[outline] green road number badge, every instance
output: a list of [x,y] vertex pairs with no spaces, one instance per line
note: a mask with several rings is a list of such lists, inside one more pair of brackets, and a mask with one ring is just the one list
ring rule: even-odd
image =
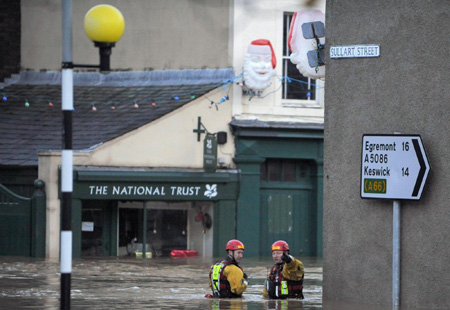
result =
[[387,183],[386,179],[364,179],[364,193],[382,194],[386,194],[386,183]]

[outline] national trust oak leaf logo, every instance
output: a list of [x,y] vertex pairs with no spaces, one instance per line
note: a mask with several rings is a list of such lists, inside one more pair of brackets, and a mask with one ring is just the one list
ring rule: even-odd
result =
[[213,184],[213,185],[206,184],[206,190],[204,194],[206,197],[211,198],[216,197],[218,195],[217,188],[217,184]]

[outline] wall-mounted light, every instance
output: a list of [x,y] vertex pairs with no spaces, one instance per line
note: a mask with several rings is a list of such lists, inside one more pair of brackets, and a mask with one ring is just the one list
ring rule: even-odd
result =
[[227,143],[227,133],[223,131],[219,131],[221,132],[217,132],[217,143],[221,145]]

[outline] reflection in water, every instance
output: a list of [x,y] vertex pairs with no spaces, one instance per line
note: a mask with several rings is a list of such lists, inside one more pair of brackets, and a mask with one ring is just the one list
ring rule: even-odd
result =
[[[208,299],[203,296],[209,293],[208,278],[209,267],[217,260],[200,258],[176,259],[169,258],[141,259],[126,257],[128,258],[101,258],[77,259],[73,261],[71,293],[71,309],[212,309],[322,309],[322,275],[321,260],[301,258],[305,265],[304,300],[268,300],[261,297],[265,278],[269,269],[273,263],[270,257],[260,259],[254,258],[244,258],[242,265],[249,278],[249,286],[242,299]],[[0,257],[0,309],[59,309],[60,281],[60,266],[58,261],[15,257]]]

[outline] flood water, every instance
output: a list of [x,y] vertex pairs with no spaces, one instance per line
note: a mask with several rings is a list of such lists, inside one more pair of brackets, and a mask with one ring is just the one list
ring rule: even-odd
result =
[[[207,299],[204,295],[211,293],[208,284],[209,267],[218,259],[196,257],[179,259],[167,258],[145,259],[128,257],[122,258],[75,259],[72,263],[71,286],[71,309],[210,309],[291,309],[322,309],[322,267],[320,258],[300,258],[305,265],[304,300],[269,300],[262,297],[263,286],[268,270],[273,264],[271,258],[243,258],[241,265],[249,277],[249,286],[242,299]],[[0,257],[0,309],[60,309],[60,263],[56,260],[38,259],[18,257]]]

